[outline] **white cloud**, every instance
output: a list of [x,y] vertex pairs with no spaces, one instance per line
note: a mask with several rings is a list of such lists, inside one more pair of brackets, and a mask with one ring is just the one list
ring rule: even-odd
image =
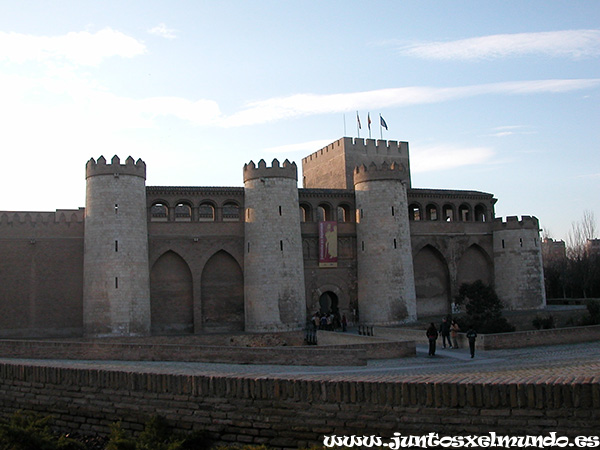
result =
[[600,79],[588,79],[560,80],[539,80],[516,82],[509,82],[445,88],[431,87],[408,87],[377,90],[353,93],[321,95],[311,94],[298,94],[286,97],[279,97],[251,103],[242,110],[222,119],[221,125],[230,127],[259,124],[300,116],[394,107],[402,107],[420,104],[436,103],[481,95],[494,94],[512,95],[518,94],[558,93],[593,88],[600,85]]
[[486,135],[493,137],[505,137],[507,136],[518,135],[535,134],[535,131],[531,131],[528,126],[520,125],[516,125],[512,126],[502,126],[493,128],[493,133]]
[[177,37],[174,33],[178,30],[167,28],[167,27],[164,23],[160,23],[159,25],[148,30],[148,33],[168,39],[174,39]]
[[401,54],[427,59],[449,60],[491,59],[532,54],[540,54],[555,57],[564,57],[573,58],[592,57],[600,55],[600,30],[567,30],[563,31],[528,33],[506,34],[493,35],[445,42],[428,42],[402,46],[400,50]]
[[73,32],[60,36],[36,36],[23,34],[0,32],[0,61],[7,60],[11,62],[20,63],[28,61],[67,61],[78,65],[93,66],[100,64],[104,59],[115,56],[129,58],[146,53],[146,48],[143,43],[130,36],[110,28],[106,28],[95,33],[85,31],[79,32]]
[[463,166],[490,163],[495,153],[493,150],[487,147],[460,147],[449,145],[442,145],[427,147],[420,147],[413,145],[411,152],[411,173],[421,173],[452,169]]

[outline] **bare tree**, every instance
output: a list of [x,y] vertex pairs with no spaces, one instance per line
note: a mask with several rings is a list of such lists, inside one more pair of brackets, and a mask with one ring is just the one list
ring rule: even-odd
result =
[[572,222],[571,230],[569,232],[567,236],[567,251],[570,258],[580,259],[584,257],[586,244],[588,240],[594,239],[597,235],[597,227],[595,217],[593,211],[589,210],[585,210],[581,220],[577,222]]

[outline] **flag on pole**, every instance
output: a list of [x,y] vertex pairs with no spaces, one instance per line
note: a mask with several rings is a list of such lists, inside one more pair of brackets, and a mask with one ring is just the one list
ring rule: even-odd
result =
[[370,113],[368,113],[368,128],[370,131],[371,127],[371,124]]
[[356,115],[357,119],[357,123],[358,129],[361,129],[361,124],[358,112],[357,110]]
[[384,127],[387,131],[388,129],[388,128],[387,124],[382,116],[380,114],[380,123],[382,127]]

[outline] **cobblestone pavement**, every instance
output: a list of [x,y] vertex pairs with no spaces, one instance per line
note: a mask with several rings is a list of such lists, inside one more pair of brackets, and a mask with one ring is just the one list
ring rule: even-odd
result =
[[367,366],[347,367],[334,366],[328,367],[303,366],[221,364],[182,362],[36,360],[0,358],[0,363],[9,363],[90,369],[100,369],[131,372],[166,373],[170,374],[267,378],[278,378],[312,380],[347,380],[457,382],[553,382],[600,382],[600,342],[551,346],[544,346],[505,350],[479,351],[472,360],[467,349],[438,349],[436,356],[429,357],[425,346],[417,346],[417,356],[399,359],[371,360]]

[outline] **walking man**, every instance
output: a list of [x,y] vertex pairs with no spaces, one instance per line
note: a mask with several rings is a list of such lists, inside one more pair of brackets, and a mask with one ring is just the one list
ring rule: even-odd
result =
[[470,350],[471,358],[474,358],[475,350],[475,344],[477,336],[477,334],[473,327],[470,327],[466,334],[466,336],[469,342],[469,346]]

